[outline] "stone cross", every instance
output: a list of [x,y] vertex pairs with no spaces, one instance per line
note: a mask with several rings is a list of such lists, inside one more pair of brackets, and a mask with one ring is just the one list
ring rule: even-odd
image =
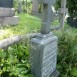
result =
[[62,0],[61,3],[61,8],[59,9],[60,19],[60,25],[63,30],[64,28],[64,24],[65,14],[68,13],[68,9],[66,7],[66,0]]
[[51,16],[52,10],[51,9],[51,5],[55,3],[55,0],[39,0],[39,4],[40,2],[43,6],[42,13],[42,21],[41,32],[42,34],[46,34],[50,33],[51,29],[51,25],[50,27],[51,23]]
[[55,0],[38,0],[39,2],[40,3],[41,3],[43,7],[42,12],[43,10],[42,17],[42,22],[41,33],[37,34],[37,36],[35,38],[31,39],[31,46],[30,59],[32,66],[31,65],[32,69],[32,73],[36,76],[34,77],[58,77],[59,75],[58,71],[57,73],[56,71],[57,57],[57,40],[58,40],[56,36],[53,36],[55,35],[51,32],[50,31],[50,27],[51,23],[50,25],[51,21],[50,23],[51,19],[51,16],[50,18],[51,14],[51,5],[54,4]]

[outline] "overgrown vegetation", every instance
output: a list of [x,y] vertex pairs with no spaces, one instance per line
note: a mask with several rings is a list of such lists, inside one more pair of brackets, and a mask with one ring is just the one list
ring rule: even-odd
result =
[[[31,73],[31,69],[30,65],[31,65],[29,62],[29,53],[30,55],[29,50],[30,45],[29,44],[29,40],[26,44],[25,42],[23,43],[15,44],[14,46],[10,47],[5,51],[4,50],[0,50],[0,64],[1,68],[0,69],[0,73],[1,77],[6,77],[4,76],[9,77],[33,77],[33,75]],[[54,33],[58,36],[58,61],[57,68],[60,72],[60,77],[77,77],[77,33],[75,33],[70,30],[68,31],[67,29],[65,32],[63,31],[64,32],[60,31],[55,31],[58,33]]]
[[29,62],[29,46],[28,42],[25,46],[25,42],[24,44],[22,43],[20,43],[15,45],[11,47],[10,47],[6,50],[0,50],[0,77],[33,77],[32,73],[31,75],[31,71],[30,68],[31,70],[30,66],[31,64]]
[[17,13],[18,9],[18,2],[20,2],[22,6],[19,7],[22,9],[22,13],[26,13],[29,14],[30,13],[31,15],[32,7],[32,0],[14,0],[13,2],[13,6],[15,9]]
[[[58,53],[58,63],[57,68],[60,72],[60,74],[61,76],[59,77],[77,77],[77,29],[75,28],[68,27],[68,25],[65,25],[65,29],[64,32],[60,31],[54,31],[54,32],[58,37],[58,50],[59,48]],[[15,45],[11,47],[9,47],[5,52],[4,50],[0,50],[0,73],[1,77],[33,77],[33,75],[31,73],[31,69],[30,65],[31,65],[29,62],[28,57],[29,59],[29,45],[28,43],[26,44],[20,43]],[[36,17],[25,14],[18,15],[20,16],[20,21],[19,25],[16,26],[2,27],[1,28],[2,31],[3,29],[2,34],[4,30],[5,31],[4,34],[5,35],[1,35],[0,33],[0,39],[2,39],[8,37],[12,35],[21,35],[27,33],[33,32],[37,32],[39,30],[40,26],[40,19]]]
[[40,19],[36,17],[26,14],[19,14],[19,20],[20,18],[19,23],[19,24],[14,26],[10,25],[12,26],[8,25],[3,27],[0,27],[0,40],[4,39],[5,38],[9,37],[13,35],[22,35],[28,33],[37,32],[40,28]]
[[58,35],[58,50],[59,48],[58,53],[58,63],[57,67],[60,72],[60,77],[77,77],[77,34],[73,34],[72,32],[67,31],[65,32],[59,32]]

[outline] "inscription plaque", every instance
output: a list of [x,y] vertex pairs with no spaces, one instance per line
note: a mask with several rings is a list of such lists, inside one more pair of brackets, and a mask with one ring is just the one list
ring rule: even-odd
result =
[[43,35],[39,34],[35,39],[34,37],[31,41],[31,56],[32,70],[35,76],[36,77],[47,77],[51,75],[56,69],[57,55],[57,37],[55,36],[51,33],[46,35],[42,34]]

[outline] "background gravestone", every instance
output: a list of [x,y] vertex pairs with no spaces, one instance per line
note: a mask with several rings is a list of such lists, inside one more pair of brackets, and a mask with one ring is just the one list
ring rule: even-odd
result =
[[59,8],[59,13],[60,17],[59,15],[60,22],[60,26],[63,30],[64,29],[64,25],[65,21],[64,23],[66,13],[68,13],[68,8],[66,8],[66,1],[68,0],[62,0],[61,3],[61,8]]
[[0,0],[0,7],[4,7],[11,8],[13,7],[13,0]]
[[13,25],[14,25],[18,24],[19,20],[19,17],[17,16],[15,16],[15,9],[11,7],[13,7],[13,0],[0,0],[0,26]]

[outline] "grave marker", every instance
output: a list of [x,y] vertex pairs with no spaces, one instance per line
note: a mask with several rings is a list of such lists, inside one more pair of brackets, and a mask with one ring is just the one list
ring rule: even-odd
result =
[[0,26],[13,25],[14,25],[18,24],[19,20],[19,17],[17,16],[15,16],[15,9],[11,7],[13,7],[13,0],[0,0]]
[[0,0],[0,7],[12,8],[13,6],[13,0]]
[[51,29],[50,31],[51,16],[50,18],[51,14],[51,4],[54,4],[55,0],[38,0],[40,4],[41,2],[43,6],[42,21],[41,33],[38,34],[35,38],[31,39],[31,50],[30,54],[31,52],[30,56],[30,60],[32,64],[32,71],[35,76],[36,77],[58,77],[59,76],[59,72],[56,72],[57,57],[57,42],[58,40],[56,36],[54,36],[54,35],[51,31],[50,33]]
[[63,30],[64,28],[64,24],[65,14],[68,13],[68,8],[66,8],[66,0],[62,0],[61,3],[61,8],[59,8],[60,20],[60,25]]

